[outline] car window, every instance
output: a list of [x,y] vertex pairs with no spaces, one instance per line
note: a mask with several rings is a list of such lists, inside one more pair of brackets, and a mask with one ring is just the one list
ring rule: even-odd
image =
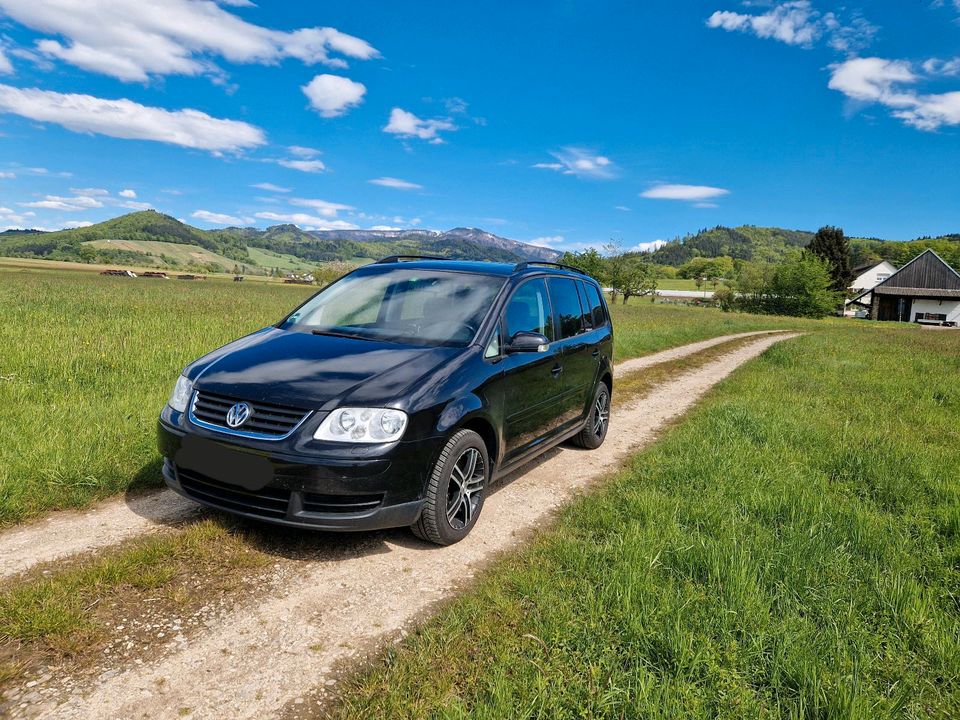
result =
[[499,324],[498,324],[487,345],[484,354],[484,358],[495,358],[499,356],[501,351],[500,344],[501,328]]
[[591,283],[586,283],[586,287],[589,301],[591,321],[593,327],[600,327],[605,323],[606,319],[603,303],[598,290],[596,286]]
[[550,292],[559,331],[559,338],[563,339],[577,335],[582,331],[582,311],[578,294],[576,281],[565,278],[551,278],[549,282]]
[[534,332],[542,334],[552,341],[554,337],[549,298],[547,294],[546,284],[542,278],[537,278],[524,283],[517,289],[507,305],[505,316],[508,338],[512,338],[517,332]]
[[504,282],[503,278],[470,273],[383,266],[362,269],[344,277],[315,296],[285,320],[281,327],[295,331],[348,336],[363,339],[435,346],[464,346],[472,340]]
[[585,284],[581,281],[576,282],[582,312],[583,322],[583,327],[586,329],[592,329],[592,318],[590,310],[590,303],[587,296]]

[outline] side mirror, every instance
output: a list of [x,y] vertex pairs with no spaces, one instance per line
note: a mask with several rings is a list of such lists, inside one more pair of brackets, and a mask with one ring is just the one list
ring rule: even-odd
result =
[[519,332],[511,337],[506,349],[507,353],[535,352],[539,353],[546,352],[549,347],[549,339],[542,334],[534,332]]

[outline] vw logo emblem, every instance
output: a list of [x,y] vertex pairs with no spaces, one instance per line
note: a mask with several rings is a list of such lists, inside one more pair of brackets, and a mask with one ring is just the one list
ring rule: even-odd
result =
[[245,402],[241,402],[234,405],[227,411],[226,418],[227,425],[231,428],[237,428],[244,424],[250,417],[253,413],[252,408]]

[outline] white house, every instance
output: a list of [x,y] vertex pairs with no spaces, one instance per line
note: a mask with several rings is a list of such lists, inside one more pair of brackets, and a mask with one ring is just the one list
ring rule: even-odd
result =
[[896,266],[885,260],[879,263],[861,266],[853,269],[853,272],[857,275],[856,279],[852,282],[850,288],[858,294],[871,289],[888,278],[897,271]]

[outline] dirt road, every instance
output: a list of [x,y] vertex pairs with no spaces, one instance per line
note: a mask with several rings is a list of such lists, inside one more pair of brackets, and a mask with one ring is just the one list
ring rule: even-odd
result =
[[[626,457],[652,442],[659,431],[692,407],[710,388],[769,347],[796,334],[765,336],[657,387],[651,394],[617,409],[605,444],[596,452],[561,447],[505,480],[487,500],[480,520],[467,541],[443,549],[420,543],[405,531],[319,539],[317,557],[298,565],[298,571],[277,591],[216,620],[194,638],[157,650],[156,656],[141,664],[122,663],[91,685],[75,684],[68,691],[61,678],[51,679],[49,700],[14,710],[22,717],[78,718],[270,718],[316,688],[333,683],[332,670],[363,650],[393,639],[439,600],[451,594],[492,558],[520,542],[526,533],[548,521],[553,511],[592,482],[615,470]],[[131,533],[121,533],[111,541],[116,542]]]

